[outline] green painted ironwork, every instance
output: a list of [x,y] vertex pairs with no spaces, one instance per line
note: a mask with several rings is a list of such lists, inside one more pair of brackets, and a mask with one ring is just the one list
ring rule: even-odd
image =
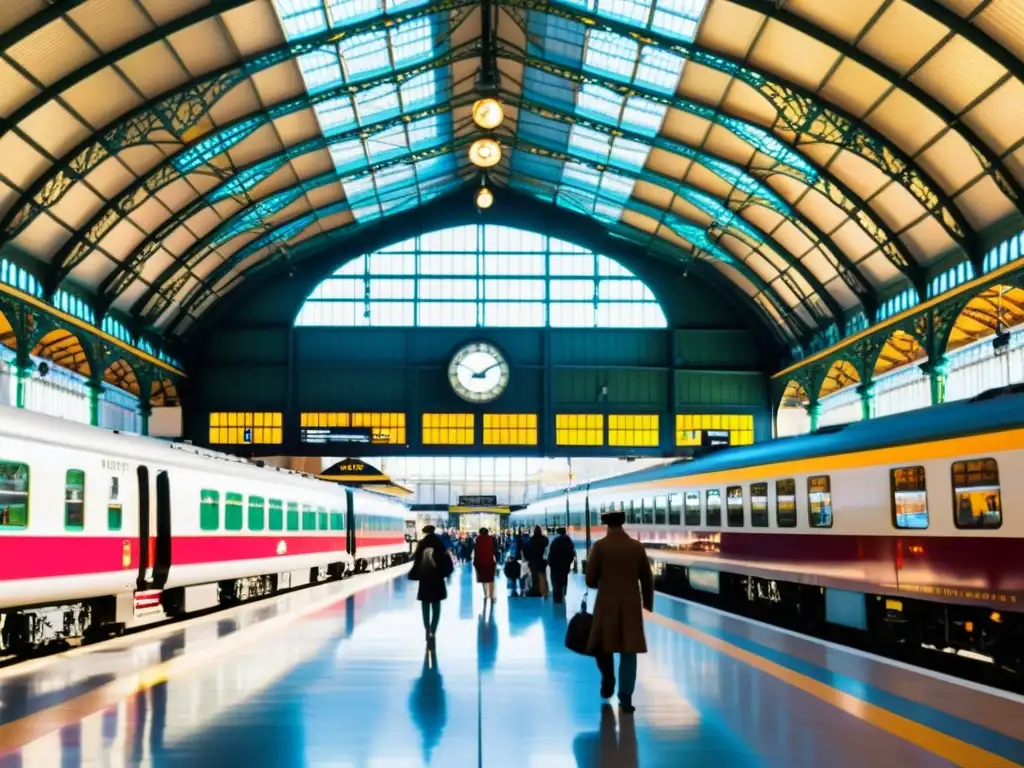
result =
[[[272,49],[206,75],[145,104],[100,133],[90,136],[63,157],[27,190],[22,199],[0,222],[0,228],[12,239],[42,210],[55,206],[74,182],[79,181],[108,157],[129,147],[150,143],[155,131],[166,131],[183,142],[188,140],[188,133],[220,98],[238,84],[252,75],[326,44],[432,14],[470,5],[475,0],[442,0],[399,14],[378,17],[346,28],[337,28]],[[160,135],[159,144],[166,145],[166,135]]]
[[709,50],[695,43],[685,43],[661,34],[601,15],[590,14],[564,3],[545,0],[501,0],[504,6],[539,12],[579,23],[590,29],[600,29],[665,51],[741,80],[765,97],[774,107],[780,121],[798,135],[812,136],[817,141],[838,146],[863,158],[907,189],[927,211],[933,214],[954,240],[964,245],[969,254],[976,235],[961,213],[929,175],[901,151],[872,129],[859,123],[837,107],[826,105],[815,95],[779,77],[765,75],[736,58]]

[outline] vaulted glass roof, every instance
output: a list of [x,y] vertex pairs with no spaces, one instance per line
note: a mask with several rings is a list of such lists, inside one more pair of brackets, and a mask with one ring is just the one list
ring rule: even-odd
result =
[[495,61],[505,121],[493,134],[502,144],[502,161],[486,173],[499,207],[504,187],[586,216],[658,257],[719,274],[756,307],[781,344],[807,349],[820,339],[834,340],[1002,264],[1024,220],[1024,0],[858,0],[854,2],[727,0],[21,0],[0,6],[0,258],[28,273],[47,300],[85,299],[101,325],[114,309],[121,323],[186,337],[204,313],[257,272],[309,254],[340,233],[358,234],[445,195],[470,195],[482,181],[466,150],[481,133],[470,117],[482,66]]

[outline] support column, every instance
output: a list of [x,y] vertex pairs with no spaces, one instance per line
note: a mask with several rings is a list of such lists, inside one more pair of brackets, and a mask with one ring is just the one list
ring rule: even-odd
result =
[[94,381],[89,381],[87,387],[89,402],[90,425],[99,427],[100,423],[99,417],[100,413],[100,397],[102,393],[102,384]]
[[805,407],[810,418],[810,430],[811,434],[817,430],[818,420],[821,414],[821,405],[817,400],[809,402]]
[[16,366],[16,406],[19,408],[25,408],[27,383],[32,375],[34,368],[31,364],[18,363]]
[[867,381],[857,386],[857,392],[860,396],[862,409],[862,420],[868,420],[874,418],[875,412],[875,382],[871,381]]
[[936,359],[927,361],[919,367],[929,377],[931,400],[931,405],[938,405],[945,401],[947,379],[950,371],[950,362],[944,357],[941,356]]
[[152,411],[152,406],[147,400],[140,400],[138,411],[138,414],[140,418],[140,434],[144,436],[149,436],[149,422]]

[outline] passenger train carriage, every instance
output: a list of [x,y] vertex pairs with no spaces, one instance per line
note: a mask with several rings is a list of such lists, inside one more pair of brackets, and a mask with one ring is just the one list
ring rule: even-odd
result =
[[243,600],[369,568],[383,567],[406,560],[405,505],[384,496],[337,486],[290,471],[258,466],[237,458],[193,447],[111,432],[3,406],[0,413],[0,646],[9,651],[82,637],[116,634],[127,626]]
[[663,587],[739,610],[810,624],[830,624],[900,641],[984,653],[1019,671],[1024,653],[1024,394],[1016,387],[984,393],[973,400],[821,430],[814,434],[728,449],[694,460],[634,472],[547,495],[511,517],[513,527],[564,525],[567,517],[578,548],[583,546],[586,516],[589,512],[592,539],[604,536],[600,513],[611,508],[625,512],[628,531],[646,545]]

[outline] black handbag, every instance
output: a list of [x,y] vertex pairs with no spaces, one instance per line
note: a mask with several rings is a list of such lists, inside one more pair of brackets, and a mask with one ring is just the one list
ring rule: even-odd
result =
[[565,640],[566,648],[578,654],[588,656],[593,656],[587,649],[594,618],[587,610],[587,596],[585,595],[581,603],[580,611],[574,615],[568,623]]

